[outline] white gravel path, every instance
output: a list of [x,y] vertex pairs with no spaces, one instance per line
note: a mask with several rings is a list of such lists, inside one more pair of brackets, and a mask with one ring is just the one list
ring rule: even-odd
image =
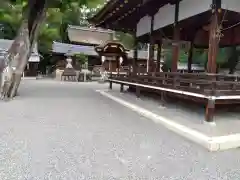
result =
[[240,153],[238,149],[225,152],[211,153],[200,147],[185,140],[162,127],[144,118],[124,107],[102,96],[94,90],[107,88],[107,85],[92,83],[64,83],[47,80],[25,80],[21,85],[20,96],[10,102],[0,102],[0,180],[81,180],[85,179],[104,180],[193,180],[238,180],[240,176]]

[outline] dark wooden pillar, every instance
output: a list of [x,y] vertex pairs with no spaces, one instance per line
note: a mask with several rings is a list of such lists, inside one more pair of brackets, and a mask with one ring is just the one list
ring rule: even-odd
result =
[[210,73],[216,73],[217,69],[216,61],[219,45],[220,38],[220,34],[218,32],[219,25],[220,21],[221,5],[221,0],[213,0],[212,3],[212,15],[210,24],[209,37],[209,46],[208,55],[207,72]]
[[[136,76],[138,71],[138,64],[137,66],[138,58],[138,39],[136,33],[136,32],[135,30],[133,37],[134,35],[134,43],[133,54],[133,58],[131,63],[133,70],[132,68],[132,73],[129,74],[135,76]],[[131,92],[136,92],[136,90],[135,86],[131,85],[129,85],[128,91]],[[130,69],[129,70],[130,72]]]
[[124,85],[122,84],[120,84],[120,92],[123,92],[124,90]]
[[134,47],[133,58],[132,62],[133,72],[134,76],[137,72],[137,68],[138,54],[138,40],[135,32],[134,39]]
[[112,89],[112,81],[110,79],[109,84],[109,89]]
[[137,98],[140,98],[140,95],[141,91],[139,86],[136,86],[136,94]]
[[213,99],[209,99],[206,106],[205,113],[205,120],[208,122],[213,122],[214,118],[215,106],[215,100]]
[[120,67],[120,59],[119,58],[121,57],[117,56],[116,57],[116,62],[117,74],[119,77]]
[[179,10],[179,0],[177,0],[175,7],[175,14],[174,31],[174,35],[173,52],[172,61],[171,72],[176,72],[178,67],[176,66],[178,66],[179,52],[179,44],[178,42],[180,38],[180,29],[178,24]]
[[162,39],[158,41],[157,44],[158,45],[157,48],[157,66],[156,64],[157,68],[156,66],[156,72],[160,72],[161,58],[162,53],[161,55],[162,49]]
[[193,59],[193,55],[194,41],[191,41],[191,42],[188,55],[188,73],[191,73],[192,71],[192,65]]
[[110,65],[109,63],[110,76],[109,79],[110,79],[109,84],[109,89],[112,89],[112,81],[111,81],[113,74],[112,76],[113,68],[113,63],[112,65],[113,60],[109,60]]
[[[212,6],[211,4],[212,10],[212,15],[210,24],[209,37],[209,48],[208,55],[207,72],[210,73],[216,73],[217,70],[216,61],[219,45],[220,38],[221,38],[219,33],[218,32],[220,23],[221,7],[221,0],[212,0]],[[205,115],[205,120],[208,122],[212,122],[213,120],[215,108],[215,100],[213,99],[209,99],[206,106]]]
[[148,51],[149,55],[148,64],[147,63],[148,68],[148,72],[152,71],[152,67],[154,59],[154,44],[155,44],[153,35],[154,21],[154,15],[151,15],[151,24],[149,36],[150,44],[149,53]]

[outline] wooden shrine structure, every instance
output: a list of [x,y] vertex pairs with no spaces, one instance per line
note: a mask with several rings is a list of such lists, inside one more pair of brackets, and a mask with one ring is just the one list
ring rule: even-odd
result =
[[127,56],[129,50],[125,49],[125,48],[121,43],[113,41],[108,41],[103,44],[95,47],[95,50],[101,58],[102,60],[102,65],[106,71],[111,72],[111,73],[116,72],[119,74],[121,72],[126,72],[127,69],[128,71],[128,67],[126,70],[126,65],[130,65],[129,64]]
[[[69,39],[71,42],[71,44],[64,43],[58,42],[53,42],[52,47],[52,51],[54,55],[57,59],[59,59],[57,64],[60,68],[64,68],[66,64],[65,56],[67,56],[67,54],[73,58],[73,66],[75,67],[76,62],[74,60],[74,55],[77,54],[85,54],[88,58],[88,65],[90,69],[97,65],[101,66],[102,62],[102,60],[98,53],[96,52],[95,47],[101,47],[105,45],[106,43],[110,42],[112,38],[110,37],[114,36],[114,31],[108,30],[102,28],[86,27],[82,27],[69,25],[68,30],[68,35]],[[137,64],[145,64],[148,57],[148,52],[144,50],[140,50],[139,52],[138,50],[138,59]],[[135,51],[132,50],[128,51],[127,57],[131,62],[134,57],[134,52]],[[107,66],[104,68],[108,68],[107,61],[106,61],[105,65]],[[114,42],[116,41],[111,41]]]
[[[134,58],[132,62],[133,72],[126,75],[119,75],[113,76],[109,80],[111,89],[113,83],[121,84],[121,91],[124,84],[136,89],[138,97],[141,91],[158,91],[162,97],[166,95],[184,98],[205,104],[206,109],[205,113],[206,121],[213,121],[215,107],[220,104],[240,104],[240,77],[232,75],[222,75],[216,74],[217,70],[216,59],[219,47],[236,46],[240,44],[240,11],[240,0],[136,0],[132,1],[126,0],[121,1],[115,0],[111,0],[92,18],[89,21],[97,26],[118,31],[123,31],[131,33],[135,36],[135,48],[139,42],[143,42],[150,43],[149,54],[150,61],[148,61],[150,67],[145,74],[139,74],[136,62],[138,58],[138,52],[136,47],[134,53]],[[208,48],[208,57],[206,73],[192,73],[193,47],[199,47]],[[159,72],[159,66],[163,39],[169,39],[172,43],[172,53],[171,72]],[[180,45],[180,41],[188,41],[190,44],[188,56],[188,73],[177,73],[178,66]],[[158,45],[157,63],[153,62],[154,46]]]

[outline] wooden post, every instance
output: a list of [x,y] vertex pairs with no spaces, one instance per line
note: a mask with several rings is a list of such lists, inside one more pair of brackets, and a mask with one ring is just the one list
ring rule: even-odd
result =
[[122,84],[120,84],[120,92],[123,92],[124,90],[124,85]]
[[154,39],[153,35],[154,21],[154,15],[151,15],[151,24],[149,36],[150,42],[149,46],[149,50],[148,54],[149,53],[147,65],[148,69],[147,67],[147,72],[151,71],[152,66],[151,68],[150,65],[152,65],[154,60]]
[[[131,62],[133,70],[132,73],[128,73],[134,76],[136,76],[137,72],[137,68],[138,54],[138,41],[137,36],[135,31],[134,36],[134,44],[133,55],[132,64]],[[133,92],[135,92],[135,87],[131,85],[130,85],[128,89],[128,91]],[[130,76],[129,78],[131,78]],[[130,69],[129,70],[130,72]]]
[[210,26],[209,35],[209,48],[208,55],[207,72],[210,73],[216,73],[217,69],[216,61],[219,45],[220,38],[218,33],[220,22],[221,4],[221,0],[213,0],[212,5],[212,14]]
[[113,61],[109,60],[110,66],[110,78],[109,85],[109,89],[112,89],[112,80],[111,82],[112,76],[112,62]]
[[116,60],[117,74],[119,78],[120,68],[120,59],[119,58],[121,57],[117,56],[116,55]]
[[133,54],[134,52],[133,57],[132,65],[133,69],[133,74],[136,75],[137,69],[136,71],[137,66],[138,54],[138,42],[137,37],[135,32],[134,43],[134,50]]
[[191,73],[192,71],[192,67],[193,53],[194,43],[192,40],[190,47],[188,55],[188,73]]
[[[218,33],[220,22],[221,4],[221,0],[212,0],[212,14],[210,26],[209,35],[209,48],[208,55],[207,72],[210,73],[216,73],[217,68],[216,63],[217,54],[219,46],[220,37]],[[205,120],[208,122],[212,122],[213,120],[215,108],[215,100],[213,99],[209,99],[206,106],[205,115]]]
[[112,82],[110,78],[109,83],[109,89],[112,89]]
[[213,122],[214,118],[213,120],[214,117],[215,105],[215,100],[213,99],[209,99],[206,106],[205,113],[205,121],[209,122]]
[[157,53],[157,66],[156,64],[157,68],[156,66],[156,72],[160,72],[161,59],[162,45],[162,40],[163,39],[159,40],[157,46],[158,44]]
[[150,44],[148,44],[148,55],[146,67],[146,72],[149,72],[149,66],[150,62],[149,64],[150,58],[150,50],[151,52],[150,48]]
[[138,86],[136,86],[136,94],[137,98],[140,98],[140,87]]
[[175,14],[174,31],[174,37],[173,52],[172,61],[171,72],[177,72],[178,67],[179,51],[179,46],[178,42],[180,38],[180,31],[178,23],[179,13],[179,0],[177,0],[175,7]]

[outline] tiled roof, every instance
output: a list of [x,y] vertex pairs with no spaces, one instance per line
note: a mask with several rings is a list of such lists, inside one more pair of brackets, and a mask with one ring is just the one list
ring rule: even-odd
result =
[[[72,55],[82,53],[89,56],[95,56],[99,55],[95,52],[95,50],[93,46],[91,46],[76,45],[63,43],[58,42],[54,42],[52,47],[52,51],[55,53],[58,53]],[[148,57],[148,51],[144,51],[140,50],[138,52],[138,58],[141,59],[147,59]],[[133,54],[134,54],[133,50],[130,50],[128,54],[129,59],[130,58],[133,58]],[[155,53],[155,60],[156,58],[156,51]]]
[[68,26],[69,29],[73,29],[87,31],[99,32],[106,33],[114,33],[114,31],[107,29],[92,27],[83,27],[71,25]]
[[[13,40],[1,39],[0,40],[0,51],[8,51],[8,50],[11,46],[13,42]],[[38,54],[37,46],[36,45],[33,49],[33,53],[36,54]]]
[[95,51],[93,46],[74,45],[70,44],[55,42],[53,42],[52,51],[56,53],[59,53],[68,55],[72,55],[81,53],[91,56],[97,56],[97,53]]

